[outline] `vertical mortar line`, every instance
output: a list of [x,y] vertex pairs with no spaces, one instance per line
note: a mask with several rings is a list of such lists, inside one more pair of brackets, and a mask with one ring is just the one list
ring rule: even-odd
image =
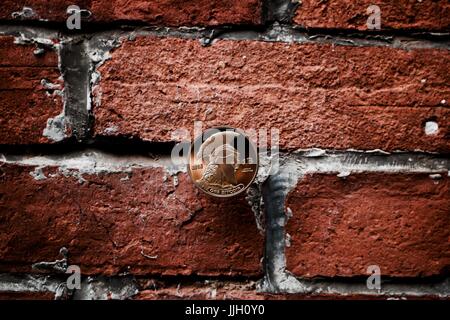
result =
[[291,189],[297,182],[301,175],[299,171],[290,172],[284,168],[281,162],[279,173],[269,176],[262,186],[262,194],[265,207],[266,231],[264,266],[264,279],[260,290],[273,293],[302,291],[304,289],[297,280],[286,272],[285,245],[285,224],[288,218],[285,209],[285,204],[287,195]]
[[279,218],[284,219],[280,216],[285,213],[280,209],[286,199],[281,189],[279,193],[275,193],[276,187],[276,176],[270,176],[263,185],[262,192],[263,200],[265,205],[266,237],[265,241],[264,270],[264,279],[263,290],[275,293],[279,291],[278,285],[275,276],[277,266],[275,261],[277,255],[284,254],[284,247],[282,244],[284,237],[284,230],[276,223]]
[[277,22],[285,24],[291,24],[293,17],[295,14],[296,10],[300,4],[300,1],[292,0],[263,0],[262,8],[263,24]]
[[64,94],[64,103],[65,117],[72,131],[72,135],[79,141],[84,140],[90,136],[91,126],[90,116],[88,108],[90,98],[89,81],[89,74],[90,62],[87,55],[86,48],[86,42],[82,39],[71,39],[62,43],[60,52],[61,66],[61,70],[65,85]]

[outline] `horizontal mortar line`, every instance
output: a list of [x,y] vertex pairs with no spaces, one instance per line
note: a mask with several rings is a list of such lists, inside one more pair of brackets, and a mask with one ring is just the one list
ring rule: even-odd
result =
[[[444,154],[436,152],[432,152],[420,150],[413,150],[405,151],[403,150],[385,151],[381,149],[366,149],[368,150],[360,149],[348,148],[344,150],[338,149],[312,147],[310,148],[306,148],[304,149],[300,148],[292,152],[282,152],[289,156],[295,156],[302,157],[300,156],[311,158],[319,157],[323,155],[332,156],[346,155],[347,154],[352,155],[383,156],[393,155],[402,156],[408,156],[440,158],[444,157],[450,159],[450,157],[448,157]],[[311,152],[317,153],[320,152],[320,155],[318,156],[311,155]]]
[[[202,283],[206,288],[205,279],[214,282],[226,282],[232,284],[247,285],[261,279],[259,276],[233,276],[219,275],[215,276],[185,275],[163,275],[159,274],[151,275],[120,275],[114,276],[92,275],[81,275],[85,279],[89,278],[96,279],[96,281],[123,280],[128,280],[133,283],[134,280],[159,279],[168,287],[181,283],[187,285]],[[52,288],[56,289],[59,284],[68,277],[64,274],[52,273],[48,274],[30,273],[0,273],[0,292],[12,291],[15,292],[40,290],[47,291],[53,291]],[[8,288],[5,287],[14,284]]]
[[318,27],[308,27],[294,24],[290,25],[284,24],[284,25],[300,31],[303,30],[303,31],[319,33],[325,31],[329,31],[330,33],[334,33],[365,34],[373,36],[386,35],[403,35],[418,36],[422,35],[437,36],[446,36],[450,35],[450,30],[440,30],[418,29],[395,29],[373,30],[360,30],[353,28],[340,28]]
[[392,174],[395,173],[437,173],[450,175],[450,157],[442,158],[431,155],[411,153],[373,154],[375,153],[354,152],[348,153],[344,152],[327,154],[328,153],[321,153],[320,149],[316,149],[312,155],[308,157],[307,152],[302,155],[298,154],[292,154],[281,157],[284,164],[280,169],[296,173],[299,178],[303,174],[328,173],[343,173],[347,174],[371,172]]
[[[115,38],[131,36],[141,36],[152,35],[162,37],[176,37],[198,39],[203,39],[208,38],[208,34],[214,33],[215,30],[218,34],[214,39],[243,40],[248,40],[291,43],[326,43],[339,45],[360,46],[379,46],[409,49],[436,48],[450,50],[450,43],[436,40],[432,33],[427,36],[419,37],[415,34],[406,35],[402,34],[394,35],[390,33],[385,35],[381,34],[365,33],[361,32],[357,33],[353,30],[344,34],[335,32],[331,29],[326,29],[321,33],[299,30],[295,27],[287,26],[272,26],[267,27],[265,31],[254,29],[231,28],[221,27],[212,28],[180,27],[176,28],[164,27],[137,26],[130,30],[125,28],[121,29],[111,29],[107,31],[95,31],[87,33],[75,35],[68,34],[63,33],[61,39],[78,41],[81,38]],[[27,33],[32,38],[32,31],[33,26],[0,25],[0,34]],[[64,31],[60,29],[51,29],[41,28],[34,26],[34,32],[52,38]],[[448,34],[444,34],[446,41]]]
[[247,41],[245,40],[268,42],[294,44],[315,44],[339,46],[362,47],[360,48],[369,47],[383,47],[395,49],[409,50],[430,49],[450,50],[450,44],[434,43],[424,40],[420,41],[416,41],[407,39],[395,39],[391,42],[382,42],[374,40],[367,40],[347,38],[335,38],[328,36],[319,37],[312,39],[308,38],[302,39],[301,38],[295,39],[274,39],[262,36],[253,38],[239,38],[231,36],[224,36],[217,39],[223,40],[236,41]]
[[[433,155],[415,153],[379,155],[364,153],[347,152],[343,151],[327,155],[315,156],[314,157],[295,154],[281,154],[282,168],[303,173],[347,172],[380,172],[393,173],[397,172],[414,173],[444,173],[450,169],[450,160],[446,158],[441,159]],[[112,173],[120,173],[142,168],[161,168],[172,174],[186,171],[186,164],[180,163],[176,164],[172,162],[170,155],[149,156],[139,155],[121,155],[94,149],[88,149],[78,152],[70,152],[54,155],[10,154],[4,153],[0,155],[0,165],[9,164],[42,168],[47,167],[54,167],[79,171],[83,174]],[[317,152],[317,148],[312,151]]]
[[[189,25],[179,26],[159,25],[149,24],[144,21],[122,20],[119,19],[111,22],[82,21],[82,25],[86,26],[90,33],[99,33],[104,32],[143,29],[185,30],[190,31],[204,31],[208,32],[215,31],[223,32],[232,31],[252,31],[256,32],[276,26],[311,33],[348,34],[354,34],[365,35],[374,37],[381,36],[391,36],[396,35],[400,36],[425,37],[440,37],[450,35],[449,30],[410,29],[360,30],[352,28],[340,28],[306,27],[292,23],[288,23],[277,21],[265,21],[261,23],[233,24],[227,23],[214,26],[193,26]],[[53,32],[57,32],[69,35],[72,34],[67,29],[65,21],[19,20],[2,20],[0,23],[0,30],[3,28],[39,28]]]
[[[291,43],[302,43],[311,44],[315,43],[326,44],[332,44],[346,46],[368,46],[366,47],[376,46],[410,49],[435,48],[450,50],[450,42],[445,42],[432,40],[425,38],[413,38],[401,36],[389,36],[382,39],[373,39],[376,35],[365,34],[355,35],[355,33],[341,35],[337,35],[333,33],[322,33],[318,34],[301,31],[291,28],[284,27],[278,30],[269,29],[265,31],[243,30],[234,31],[232,30],[224,30],[218,29],[218,35],[210,39],[206,31],[194,33],[176,29],[162,30],[153,30],[139,29],[128,33],[133,36],[151,36],[172,38],[183,37],[194,39],[209,39],[211,45],[216,40],[247,41],[245,40],[268,42]],[[126,37],[125,31],[121,36]]]
[[415,282],[414,279],[403,279],[401,278],[397,279],[389,278],[389,282],[383,284],[383,275],[382,278],[381,289],[380,291],[368,289],[364,278],[360,283],[355,283],[351,278],[346,281],[345,279],[334,279],[330,278],[318,280],[312,280],[298,279],[299,283],[302,287],[297,289],[293,288],[292,293],[296,292],[308,294],[328,294],[351,295],[358,294],[374,296],[417,296],[417,297],[429,295],[443,297],[450,297],[450,291],[449,287],[450,281],[449,277],[438,282],[434,281],[427,283],[425,278]]
[[169,155],[161,156],[158,158],[141,156],[117,155],[96,150],[86,150],[83,152],[68,153],[57,155],[49,155],[45,156],[39,155],[32,156],[22,155],[7,156],[4,154],[0,154],[0,164],[14,164],[24,166],[32,166],[41,168],[48,167],[55,167],[79,171],[86,174],[93,174],[106,172],[111,173],[118,173],[127,172],[132,169],[145,168],[161,168],[174,173],[187,171],[185,166],[176,165],[172,163]]
[[[365,35],[374,37],[381,36],[394,36],[392,35],[407,36],[442,37],[450,34],[449,32],[444,30],[412,29],[368,30],[360,30],[348,28],[330,28],[304,27],[300,25],[292,24],[280,23],[276,21],[263,24],[225,24],[213,26],[191,26],[187,25],[181,26],[157,25],[122,20],[118,20],[112,23],[92,22],[83,21],[90,33],[95,33],[130,30],[137,30],[141,29],[148,30],[184,30],[192,32],[195,31],[216,31],[220,32],[241,31],[248,31],[261,32],[261,30],[273,28],[275,26],[281,28],[287,28],[301,32],[316,34],[326,32],[330,34],[354,34]],[[1,29],[22,28],[37,28],[54,33],[62,33],[67,36],[72,34],[67,28],[65,22],[53,22],[25,20],[26,21],[6,21],[4,20],[0,22],[0,33]]]
[[[445,278],[439,281],[433,279],[427,283],[427,278],[417,279],[389,278],[389,282],[385,283],[381,282],[381,291],[371,290],[367,288],[365,279],[342,279],[324,278],[326,279],[309,280],[299,279],[300,284],[304,287],[293,288],[287,292],[272,292],[269,290],[261,291],[258,293],[294,294],[298,293],[311,295],[322,294],[337,294],[341,296],[358,294],[374,296],[425,296],[429,295],[434,296],[446,297],[450,296],[450,292],[448,288],[449,278]],[[246,279],[248,278],[237,279],[233,277],[210,277],[204,276],[200,278],[189,276],[183,276],[174,278],[162,276],[143,276],[135,277],[131,275],[125,276],[95,276],[90,278],[95,279],[95,283],[105,284],[115,280],[120,284],[124,286],[134,283],[135,279],[156,279],[162,281],[163,285],[159,289],[165,289],[180,285],[184,286],[197,285],[200,287],[208,287],[204,280],[210,280],[212,285],[215,282],[246,286],[258,279]],[[14,274],[2,273],[0,276],[0,292],[55,292],[60,284],[66,279],[66,275],[58,275],[52,274],[48,275],[36,274]],[[142,288],[140,291],[149,289]]]
[[391,174],[400,173],[405,174],[409,173],[414,174],[422,173],[437,174],[446,174],[450,175],[450,166],[440,168],[440,167],[433,168],[421,167],[409,167],[405,165],[383,165],[369,164],[365,165],[351,164],[345,164],[335,163],[334,165],[329,163],[325,163],[323,164],[317,164],[307,165],[307,168],[299,167],[298,169],[303,174],[317,174],[321,173],[326,174],[336,174],[344,172],[350,174],[348,175],[362,173],[380,173]]

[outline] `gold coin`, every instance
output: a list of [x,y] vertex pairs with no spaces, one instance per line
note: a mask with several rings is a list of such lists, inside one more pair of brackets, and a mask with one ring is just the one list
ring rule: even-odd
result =
[[256,147],[242,131],[237,129],[226,127],[215,127],[205,131],[198,137],[194,141],[191,146],[189,159],[188,170],[190,176],[196,186],[201,190],[211,196],[224,198],[234,196],[241,193],[249,187],[256,177],[258,169],[258,155]]

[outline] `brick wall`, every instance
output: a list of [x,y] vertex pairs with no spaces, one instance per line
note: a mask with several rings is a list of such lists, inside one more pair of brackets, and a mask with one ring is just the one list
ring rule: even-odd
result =
[[[385,298],[393,297],[450,298],[450,50],[450,7],[448,1],[296,1],[278,0],[168,1],[77,1],[82,10],[81,30],[69,30],[66,25],[68,1],[5,1],[0,9],[0,299],[260,299]],[[171,162],[171,149],[186,135],[194,136],[195,123],[201,121],[204,129],[222,124],[246,130],[279,129],[280,166],[278,172],[267,177],[264,163],[256,181],[244,196],[220,201],[204,194],[192,184],[185,166]],[[82,275],[81,290],[64,290],[67,265],[79,265]],[[368,267],[376,265],[381,270],[381,289],[367,288]],[[381,28],[369,29],[367,8],[374,4],[380,7]]]

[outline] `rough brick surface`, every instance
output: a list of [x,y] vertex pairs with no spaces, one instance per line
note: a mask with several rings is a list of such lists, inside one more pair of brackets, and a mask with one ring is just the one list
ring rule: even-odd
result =
[[370,0],[346,0],[328,1],[302,0],[294,18],[294,23],[305,27],[314,28],[348,29],[367,30],[366,22],[369,16],[366,9],[371,5],[379,5],[381,12],[381,30],[394,29],[400,29],[435,30],[446,31],[450,30],[450,4],[447,0],[427,1],[391,0],[374,1]]
[[[51,5],[45,0],[31,0],[23,1],[5,0],[0,9],[0,19],[11,20],[39,20],[46,19],[50,21],[65,22],[68,17],[67,12],[68,6],[76,4],[82,9],[91,11],[91,15],[88,21],[93,22],[136,22],[157,25],[179,26],[192,25],[206,26],[228,24],[260,24],[262,17],[262,6],[260,0],[203,0],[185,1],[163,0],[140,0],[136,1],[116,0],[111,1],[101,0],[68,1],[64,0],[52,1]],[[32,8],[32,11],[23,10],[24,7]]]
[[5,291],[0,291],[0,300],[54,300],[55,293],[51,292],[37,292]]
[[[209,47],[202,47],[197,40],[146,37],[125,42],[100,69],[102,80],[95,91],[96,99],[102,101],[95,108],[95,131],[97,135],[120,135],[133,136],[152,141],[170,141],[172,133],[184,127],[192,132],[194,120],[203,120],[205,128],[217,125],[227,125],[240,128],[278,128],[281,132],[281,147],[287,149],[315,147],[343,149],[351,148],[362,149],[449,151],[449,80],[450,55],[448,50],[426,49],[408,51],[384,47],[362,47],[309,44],[222,40]],[[429,120],[435,120],[440,127],[436,135],[425,135],[424,124]]]
[[[232,283],[217,287],[209,285],[192,284],[177,286],[149,289],[141,291],[131,298],[135,300],[385,300],[394,298],[399,300],[398,296],[378,295],[374,294],[370,295],[356,294],[301,294],[274,294],[258,292],[254,289],[250,289],[245,285]],[[423,296],[421,297],[404,295],[401,299],[424,300],[444,300],[445,298],[432,295]]]
[[194,284],[160,287],[156,284],[153,289],[147,289],[141,291],[132,298],[135,300],[328,300],[332,299],[337,300],[385,300],[389,296],[381,295],[377,296],[361,295],[317,294],[274,294],[257,292],[255,288],[250,287],[246,284],[230,283],[226,283],[220,286],[195,283]]
[[57,168],[42,169],[47,179],[35,180],[30,174],[35,168],[5,164],[0,169],[0,272],[31,272],[31,263],[60,259],[59,249],[64,246],[69,249],[69,263],[80,265],[83,274],[102,274],[109,275],[127,272],[138,275],[149,274],[176,275],[180,274],[257,276],[261,274],[260,260],[263,252],[263,239],[257,230],[253,213],[243,198],[230,202],[215,202],[195,189],[186,174],[178,174],[179,183],[176,188],[174,178],[159,169],[141,169],[128,173],[84,175],[85,182],[80,184],[79,178],[65,171],[66,178]]
[[34,45],[15,45],[13,37],[0,36],[0,140],[2,144],[46,143],[50,141],[42,134],[47,125],[47,120],[56,116],[62,112],[63,108],[62,97],[45,89],[41,82],[44,79],[51,83],[58,84],[62,90],[62,84],[59,79],[60,75],[58,68],[58,58],[56,53],[48,50],[40,56],[33,53],[36,48]]
[[211,284],[199,283],[192,283],[184,285],[169,286],[156,284],[152,283],[152,289],[143,290],[133,297],[133,299],[140,300],[178,300],[182,299],[205,300],[261,300],[265,298],[265,294],[257,293],[254,284],[242,283],[222,283],[218,284],[213,282]]
[[290,236],[290,245],[286,249],[287,269],[296,275],[304,277],[327,276],[367,276],[366,272],[368,265],[379,265],[382,275],[396,277],[408,277],[427,276],[448,274],[450,263],[450,181],[445,172],[440,180],[433,180],[426,174],[397,174],[367,173],[365,174],[352,174],[345,179],[339,178],[334,175],[318,174],[305,177],[289,195],[286,206],[292,210],[293,216],[288,222],[286,231]]

